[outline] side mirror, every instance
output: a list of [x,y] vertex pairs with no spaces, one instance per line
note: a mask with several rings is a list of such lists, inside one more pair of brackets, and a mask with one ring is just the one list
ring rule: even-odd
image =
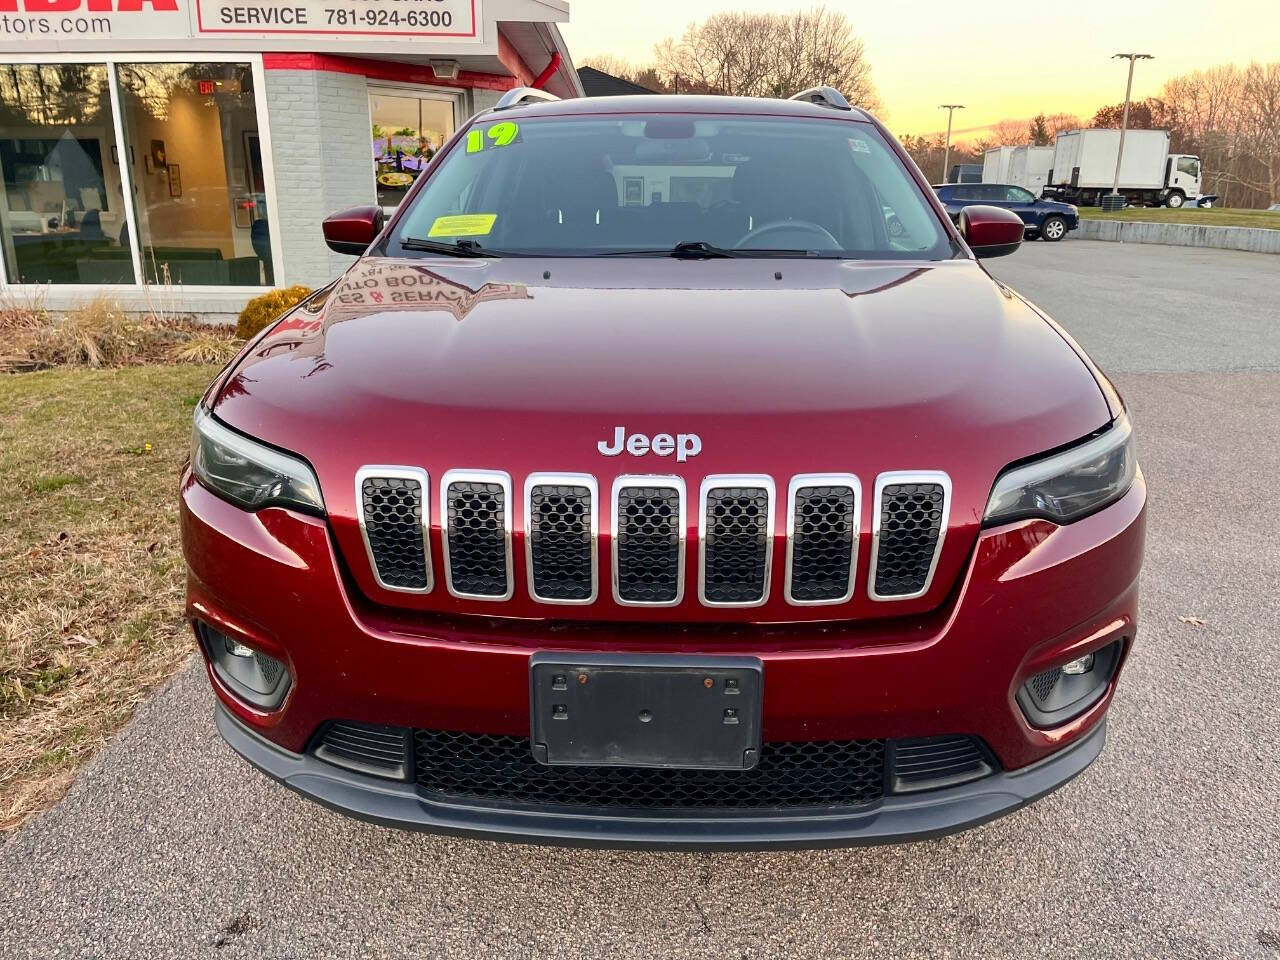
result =
[[958,223],[960,232],[974,253],[979,258],[989,258],[1009,255],[1018,249],[1024,239],[1025,225],[1018,215],[1006,209],[987,205],[966,206],[961,210]]
[[362,255],[381,232],[384,224],[385,216],[381,206],[366,206],[345,210],[331,215],[323,221],[322,229],[327,245],[335,252],[357,256]]

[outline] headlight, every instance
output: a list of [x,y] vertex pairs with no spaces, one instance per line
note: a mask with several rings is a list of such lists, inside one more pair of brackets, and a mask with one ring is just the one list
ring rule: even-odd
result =
[[1030,518],[1043,518],[1059,523],[1071,522],[1114,502],[1126,493],[1135,478],[1137,466],[1132,443],[1132,430],[1127,416],[1121,415],[1104,433],[1071,449],[1007,471],[998,477],[987,504],[983,524],[989,526]]
[[268,507],[284,507],[322,516],[325,512],[319,485],[314,473],[304,461],[254,441],[229,429],[201,408],[197,408],[193,430],[191,460],[193,473],[199,482],[214,493],[247,510],[256,511]]

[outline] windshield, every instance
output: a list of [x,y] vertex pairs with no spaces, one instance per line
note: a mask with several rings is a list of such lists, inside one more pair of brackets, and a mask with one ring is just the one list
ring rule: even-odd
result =
[[476,125],[442,160],[399,223],[394,239],[401,252],[464,249],[471,254],[581,256],[668,254],[679,245],[695,255],[942,259],[953,255],[952,244],[912,178],[872,125],[862,122],[730,116],[630,115],[605,118],[488,119]]

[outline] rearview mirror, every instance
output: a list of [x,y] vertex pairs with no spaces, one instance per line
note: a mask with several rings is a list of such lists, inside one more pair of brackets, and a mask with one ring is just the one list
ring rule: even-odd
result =
[[1011,211],[990,205],[965,206],[960,212],[958,222],[960,232],[977,258],[989,258],[1009,255],[1018,249],[1024,237],[1025,225],[1019,216]]
[[339,253],[357,256],[362,255],[382,230],[385,216],[381,206],[366,206],[348,209],[331,215],[323,221],[322,228],[324,237],[329,248]]

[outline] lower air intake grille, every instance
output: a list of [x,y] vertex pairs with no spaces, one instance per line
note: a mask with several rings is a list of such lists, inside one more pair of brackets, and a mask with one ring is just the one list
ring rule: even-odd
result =
[[451,590],[457,594],[483,597],[504,598],[510,594],[507,519],[508,515],[507,488],[503,483],[472,480],[457,480],[447,484],[446,491],[448,565]]
[[763,487],[725,486],[706,490],[703,541],[703,596],[707,602],[725,604],[752,604],[762,602],[765,597],[769,547],[768,525],[770,508],[770,493]]
[[623,486],[618,491],[616,509],[617,524],[615,572],[618,598],[626,603],[645,604],[667,604],[675,602],[680,592],[680,496],[679,489],[654,486]]
[[791,599],[798,602],[815,602],[840,600],[850,593],[854,544],[854,532],[857,525],[854,490],[847,486],[811,486],[795,489],[790,584]]
[[384,586],[404,590],[427,590],[431,584],[426,558],[423,519],[423,485],[419,479],[388,477],[366,477],[361,484],[362,516],[370,554],[377,577]]
[[584,486],[568,485],[539,485],[531,488],[529,495],[529,542],[532,589],[538,600],[586,601],[591,599],[594,591],[594,541],[592,525],[593,503],[590,489]]
[[995,766],[981,742],[966,734],[890,741],[892,779],[891,784],[894,793],[908,793],[954,785],[987,776],[994,771]]
[[939,483],[901,483],[884,486],[880,500],[879,534],[874,583],[876,595],[882,597],[908,597],[923,592],[929,581],[940,537],[945,501],[945,488]]
[[409,759],[409,730],[405,728],[339,721],[335,721],[326,728],[315,748],[315,753],[318,758],[335,765],[365,773],[397,779],[406,779]]
[[715,771],[618,767],[544,766],[532,759],[528,738],[417,730],[415,734],[415,768],[418,787],[442,799],[485,799],[510,803],[615,808],[732,808],[860,806],[880,800],[884,789],[885,740],[764,743],[758,766],[747,771]]

